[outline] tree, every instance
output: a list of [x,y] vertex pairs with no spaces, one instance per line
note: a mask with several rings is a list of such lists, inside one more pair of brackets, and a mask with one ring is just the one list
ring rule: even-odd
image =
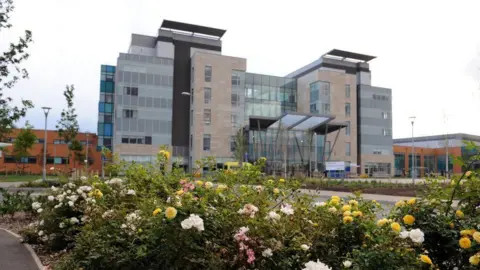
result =
[[83,148],[80,142],[76,138],[78,134],[79,129],[79,125],[77,119],[76,109],[75,109],[73,100],[74,98],[74,85],[67,85],[64,94],[67,104],[67,108],[63,109],[61,115],[61,119],[57,123],[56,127],[60,136],[68,146],[69,151],[68,156],[71,157],[70,151],[74,153],[73,158],[73,166],[75,166],[75,162],[77,153],[82,151]]
[[[24,37],[20,37],[17,43],[10,43],[9,47],[6,52],[0,53],[0,141],[5,139],[15,126],[15,123],[20,119],[25,116],[28,109],[33,108],[33,103],[29,100],[22,100],[22,106],[11,106],[13,99],[9,97],[5,96],[4,90],[13,88],[14,86],[19,80],[28,78],[28,73],[26,69],[19,66],[24,60],[28,59],[29,55],[26,50],[32,41],[32,32],[26,29]],[[9,22],[12,11],[13,13],[14,7],[13,0],[0,0],[0,31],[11,28],[12,26]]]
[[234,154],[234,158],[239,162],[240,167],[242,167],[245,153],[248,151],[248,143],[244,133],[244,129],[242,126],[237,132],[235,136],[235,149],[233,153]]
[[12,152],[18,166],[19,162],[21,165],[21,172],[23,173],[25,170],[25,163],[21,158],[30,156],[29,152],[35,144],[37,137],[32,130],[33,126],[30,125],[27,120],[25,127],[20,131],[15,140],[13,146],[13,150]]

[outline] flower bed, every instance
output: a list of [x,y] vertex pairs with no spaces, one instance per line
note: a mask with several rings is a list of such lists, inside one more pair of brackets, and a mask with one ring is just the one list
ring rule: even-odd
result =
[[[260,172],[266,161],[261,159],[254,165],[236,173],[217,171],[199,180],[198,173],[188,175],[179,170],[168,172],[161,170],[169,159],[169,153],[164,150],[158,154],[158,163],[154,166],[129,165],[126,169],[126,176],[103,182],[96,177],[69,183],[57,188],[53,186],[48,195],[33,203],[32,207],[39,219],[22,232],[27,242],[41,245],[52,252],[63,250],[68,252],[53,269],[327,269],[422,269],[433,267],[448,269],[455,267],[478,269],[480,239],[478,210],[480,185],[475,173],[470,174],[462,183],[458,182],[447,189],[432,181],[423,198],[398,203],[384,219],[377,220],[377,212],[382,210],[380,204],[357,197],[346,200],[335,196],[324,202],[317,202],[311,197],[299,192],[300,182],[294,181],[264,179]],[[461,199],[458,211],[451,209],[451,200],[442,201],[453,193]],[[252,182],[264,184],[255,186],[247,185]]]

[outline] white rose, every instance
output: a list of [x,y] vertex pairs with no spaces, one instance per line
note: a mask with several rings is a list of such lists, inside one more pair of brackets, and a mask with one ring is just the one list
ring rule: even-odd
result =
[[126,224],[122,224],[121,227],[123,229],[127,228],[127,225]]
[[72,217],[70,220],[71,225],[72,224],[76,224],[80,222],[79,221],[76,217]]
[[331,268],[327,265],[326,265],[318,260],[316,262],[312,261],[310,261],[305,264],[305,268],[302,269],[304,270],[329,270],[333,269]]
[[127,192],[127,195],[135,195],[136,194],[135,190],[131,189],[130,188]]
[[43,231],[39,231],[38,234],[39,236],[43,236],[44,234],[44,232]]
[[71,208],[72,207],[74,206],[74,202],[73,201],[69,201],[68,204]]
[[32,204],[32,208],[35,210],[39,209],[41,207],[41,203],[37,202],[33,202]]
[[51,195],[49,196],[48,197],[49,202],[50,201],[54,201],[55,197]]
[[53,187],[52,185],[51,190],[55,192],[56,191],[59,189],[54,186]]
[[60,203],[54,206],[55,210],[56,209],[62,206],[64,204]]
[[64,228],[65,226],[66,225],[62,222],[59,224],[59,228]]
[[71,190],[67,190],[66,192],[67,194],[71,194],[72,191]]
[[310,249],[310,247],[308,245],[304,244],[303,244],[299,247],[303,250],[306,251]]
[[44,224],[44,220],[41,220],[39,224],[41,225],[39,226],[43,226]]
[[269,248],[265,249],[262,253],[262,256],[265,257],[269,257],[273,256],[273,253],[271,249]]
[[414,229],[409,232],[409,236],[411,240],[415,243],[423,243],[424,241],[424,233],[419,229]]
[[352,264],[352,262],[347,260],[348,261],[344,261],[343,264],[343,266],[346,268],[350,268]]
[[80,179],[83,181],[86,181],[87,179],[87,177],[83,176],[82,175]]
[[326,206],[326,202],[317,202],[313,205],[316,207],[321,207]]
[[337,211],[338,210],[334,207],[331,207],[327,210],[331,213],[336,213]]
[[281,212],[287,215],[292,215],[294,214],[294,210],[290,204],[284,204],[286,205],[282,205],[280,209]]
[[42,213],[43,211],[42,207],[41,209],[40,207],[37,211],[37,213]]
[[198,215],[192,214],[191,213],[190,217],[181,222],[181,225],[183,229],[189,229],[193,227],[197,229],[198,231],[202,231],[204,230],[204,226],[203,219],[201,219]]
[[277,213],[274,211],[270,211],[267,216],[266,219],[271,220],[275,222],[275,221],[280,220],[281,216]]
[[408,238],[410,234],[409,233],[408,231],[402,231],[399,236],[400,236],[400,238],[404,239]]

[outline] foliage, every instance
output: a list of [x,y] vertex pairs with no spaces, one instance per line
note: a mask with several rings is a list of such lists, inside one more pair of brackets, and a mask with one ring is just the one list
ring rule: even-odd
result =
[[[28,59],[29,55],[26,50],[32,41],[32,32],[26,29],[24,37],[20,37],[17,43],[10,43],[8,50],[0,54],[0,141],[3,141],[10,133],[16,122],[26,115],[27,110],[33,107],[33,103],[28,100],[22,100],[22,103],[21,107],[9,105],[13,102],[12,98],[5,96],[5,92],[2,90],[12,89],[19,80],[22,79],[28,78],[28,73],[26,69],[20,67],[20,65],[23,61]],[[13,0],[0,0],[0,31],[11,28],[12,26],[10,22],[12,12],[14,11],[14,7]]]
[[[28,121],[27,122],[24,128],[20,131],[15,140],[13,146],[13,154],[17,163],[20,162],[22,157],[26,157],[30,156],[29,150],[33,148],[37,138],[33,131],[32,130],[33,126],[30,125]],[[22,163],[22,172],[24,172],[25,168],[25,163]]]
[[248,143],[244,133],[245,131],[243,127],[237,131],[237,132],[235,136],[235,149],[233,153],[235,160],[236,160],[241,164],[242,164],[245,157],[244,157],[248,150]]
[[76,110],[74,106],[74,85],[67,85],[63,93],[67,103],[67,108],[63,109],[61,115],[61,119],[57,123],[57,127],[59,135],[69,146],[69,159],[71,150],[74,154],[74,158],[73,163],[75,166],[76,153],[82,152],[83,148],[80,142],[76,138],[78,134],[79,130],[79,123],[78,125]]
[[[103,182],[96,177],[68,183],[51,191],[32,206],[39,214],[37,222],[22,233],[29,243],[38,243],[48,250],[67,250],[67,254],[55,269],[293,269],[330,269],[427,269],[432,267],[440,269],[473,269],[480,245],[478,202],[479,180],[475,172],[464,173],[466,177],[447,188],[433,181],[423,197],[397,203],[386,218],[377,218],[384,211],[379,203],[358,197],[346,198],[332,197],[322,203],[299,191],[300,181],[266,178],[260,173],[267,161],[263,157],[251,166],[234,171],[215,170],[215,160],[207,157],[197,164],[199,168],[210,168],[201,179],[196,172],[190,176],[179,169],[164,170],[171,154],[164,148],[157,154],[157,162],[151,165],[127,164],[120,170],[125,176]],[[449,199],[455,191],[459,200],[457,209],[453,211]]]
[[23,193],[21,191],[17,191],[13,193],[0,187],[0,192],[2,199],[0,202],[0,215],[9,215],[13,216],[16,212],[26,212],[31,211],[32,200],[30,196],[31,192]]
[[48,188],[53,186],[57,187],[63,184],[65,184],[65,181],[57,180],[48,180],[48,179],[44,181],[29,181],[20,185],[20,187],[39,188]]

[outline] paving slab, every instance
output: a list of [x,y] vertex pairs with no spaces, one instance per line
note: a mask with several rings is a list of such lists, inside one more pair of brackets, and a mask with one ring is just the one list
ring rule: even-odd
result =
[[21,243],[19,238],[4,230],[0,228],[0,270],[37,270],[41,269],[36,260],[27,246]]

